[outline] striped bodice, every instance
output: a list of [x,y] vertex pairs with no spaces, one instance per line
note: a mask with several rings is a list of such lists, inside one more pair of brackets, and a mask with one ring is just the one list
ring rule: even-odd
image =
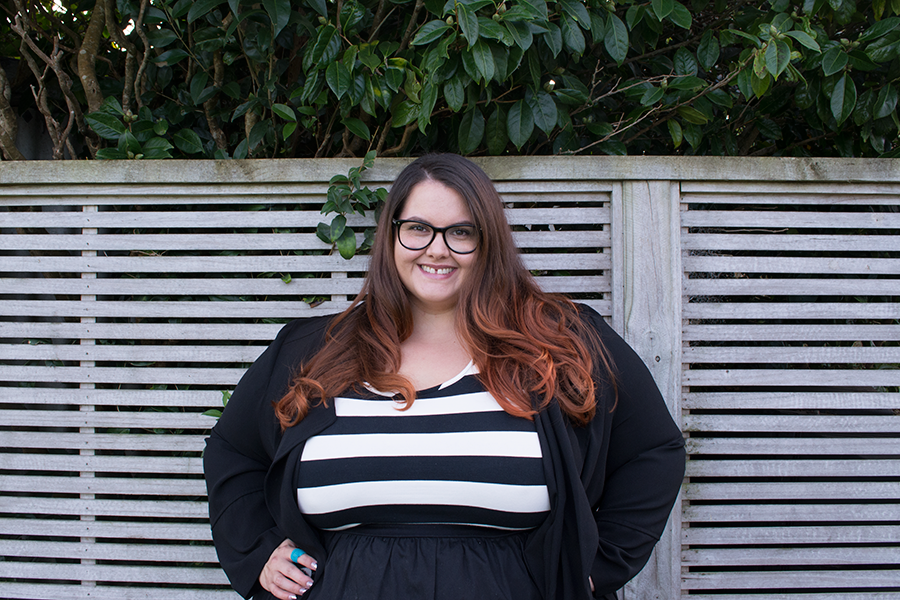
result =
[[543,470],[541,449],[534,422],[507,414],[484,388],[471,365],[460,375],[440,386],[418,392],[416,401],[408,411],[388,396],[375,392],[334,398],[337,422],[306,442],[296,473],[297,503],[308,522],[321,529],[338,530],[362,524],[463,524],[505,529],[528,529],[538,526],[549,513],[549,499]]

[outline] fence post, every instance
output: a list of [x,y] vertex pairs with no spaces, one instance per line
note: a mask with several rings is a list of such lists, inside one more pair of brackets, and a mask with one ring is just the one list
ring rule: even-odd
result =
[[[680,238],[680,204],[679,183],[670,181],[625,181],[623,185],[622,202],[620,207],[622,230],[612,234],[623,238],[624,270],[624,286],[623,311],[624,337],[649,367],[677,423],[681,424],[681,331],[682,276]],[[680,596],[681,578],[681,506],[679,500],[674,507],[667,528],[646,567],[625,589],[624,600],[674,600]]]

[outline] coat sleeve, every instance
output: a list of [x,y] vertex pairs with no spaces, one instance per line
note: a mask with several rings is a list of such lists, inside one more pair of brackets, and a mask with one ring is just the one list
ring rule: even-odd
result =
[[[643,568],[663,531],[681,485],[685,468],[685,453],[682,433],[674,422],[648,369],[634,351],[594,312],[590,320],[598,331],[615,368],[617,396],[613,396],[607,387],[598,409],[598,416],[590,425],[594,447],[586,455],[598,457],[593,476],[587,478],[586,491],[593,507],[600,539],[591,572],[597,598],[621,588]],[[616,407],[608,413],[614,401]]]
[[285,340],[296,326],[296,321],[283,328],[277,337],[243,376],[207,441],[204,456],[204,468],[208,491],[210,520],[213,538],[220,563],[236,591],[247,599],[261,590],[257,579],[272,552],[287,536],[280,531],[267,508],[264,490],[264,481],[280,437],[280,430],[272,408],[273,395],[283,393],[287,382],[272,382],[273,372],[284,370],[277,367],[287,359],[282,351]]

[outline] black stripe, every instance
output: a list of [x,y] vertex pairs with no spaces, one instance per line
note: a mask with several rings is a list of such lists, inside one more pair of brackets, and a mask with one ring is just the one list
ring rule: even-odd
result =
[[492,483],[515,485],[545,485],[545,479],[541,458],[501,457],[413,457],[372,457],[299,462],[295,480],[297,487],[315,487],[366,481],[403,480],[431,480]]
[[534,423],[529,420],[512,416],[502,411],[489,412],[467,413],[445,415],[415,416],[408,415],[384,417],[352,416],[341,416],[323,434],[408,433],[435,433],[485,431],[535,431]]
[[479,508],[441,505],[382,505],[371,507],[359,507],[322,515],[307,515],[306,518],[314,527],[331,529],[345,526],[350,523],[381,524],[436,523],[469,523],[500,527],[521,528],[531,528],[539,526],[545,519],[549,512],[525,513],[516,513]]

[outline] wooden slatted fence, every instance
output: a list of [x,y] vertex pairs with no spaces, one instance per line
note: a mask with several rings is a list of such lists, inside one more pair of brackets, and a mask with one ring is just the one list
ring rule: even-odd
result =
[[[625,599],[780,600],[900,598],[900,303],[900,164],[896,161],[542,157],[486,159],[482,164],[497,182],[519,245],[542,286],[594,305],[624,335],[649,365],[685,435],[689,451],[688,478],[668,529],[647,569],[624,591]],[[178,161],[97,163],[0,163],[0,557],[0,598],[233,598],[210,543],[200,454],[213,409],[288,318],[340,311],[358,290],[367,259],[333,256],[314,234],[329,177],[357,165],[357,161]],[[387,185],[406,162],[379,159],[367,185]],[[349,221],[359,231],[367,219]]]

